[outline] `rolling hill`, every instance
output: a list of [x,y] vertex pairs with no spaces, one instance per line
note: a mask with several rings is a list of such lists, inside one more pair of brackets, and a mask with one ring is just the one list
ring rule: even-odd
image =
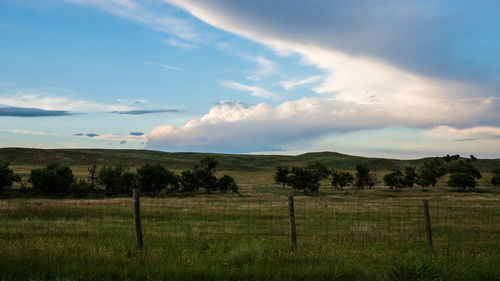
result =
[[[380,158],[371,158],[349,155],[333,152],[321,152],[307,153],[295,156],[266,155],[223,154],[179,152],[174,153],[148,150],[81,149],[43,149],[21,148],[0,148],[0,161],[7,162],[13,165],[24,165],[29,166],[57,162],[72,166],[79,165],[89,165],[93,163],[100,165],[124,163],[129,166],[139,166],[149,163],[160,163],[170,168],[179,169],[190,168],[202,158],[208,155],[215,157],[218,161],[221,170],[253,171],[274,169],[277,165],[301,166],[318,161],[330,168],[352,170],[358,163],[365,163],[373,170],[385,171],[406,166],[419,166],[433,158],[425,158],[413,160],[404,160]],[[500,159],[478,159],[474,164],[482,172],[489,172],[496,167],[500,167]]]

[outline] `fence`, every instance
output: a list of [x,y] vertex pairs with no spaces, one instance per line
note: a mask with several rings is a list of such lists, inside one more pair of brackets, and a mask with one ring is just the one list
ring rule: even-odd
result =
[[[160,247],[165,243],[177,242],[209,244],[216,242],[226,245],[248,244],[275,247],[290,247],[290,222],[288,198],[284,196],[260,197],[202,195],[194,197],[141,198],[141,221],[145,248]],[[405,198],[372,198],[340,196],[332,197],[296,196],[294,200],[295,219],[298,248],[317,248],[326,247],[351,248],[378,247],[425,248],[427,243],[423,204],[421,199]],[[108,199],[12,199],[0,201],[0,237],[4,239],[33,240],[53,239],[54,243],[72,240],[97,248],[109,244],[127,247],[134,246],[136,237],[133,212],[134,203],[131,197]],[[500,207],[497,199],[471,200],[464,198],[429,200],[430,221],[435,248],[447,250],[453,249],[474,250],[481,248],[498,250],[500,246]]]

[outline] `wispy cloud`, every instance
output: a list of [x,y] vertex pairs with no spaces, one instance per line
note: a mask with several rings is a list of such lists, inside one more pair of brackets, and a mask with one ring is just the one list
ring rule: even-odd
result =
[[6,132],[19,134],[28,135],[47,136],[63,136],[63,134],[58,133],[44,132],[40,131],[36,131],[20,129],[0,129],[1,132]]
[[46,110],[35,108],[13,107],[0,107],[0,116],[13,117],[46,117],[63,116],[71,115],[73,114],[67,111],[57,110]]
[[46,111],[58,111],[60,115],[65,111],[67,116],[71,112],[89,112],[124,111],[133,109],[133,107],[119,104],[105,104],[87,100],[79,99],[72,99],[66,96],[50,94],[24,93],[18,93],[16,94],[8,94],[0,95],[0,104],[10,107],[25,108],[33,108]]
[[315,83],[320,81],[324,78],[321,76],[313,76],[300,80],[296,80],[280,81],[279,84],[287,91],[288,91],[298,86],[308,84]]
[[110,113],[114,113],[124,115],[138,115],[149,114],[168,113],[175,113],[180,112],[179,110],[175,109],[169,109],[149,110],[144,110],[140,109],[138,110],[118,111],[113,111]]
[[129,135],[134,136],[141,136],[145,134],[141,132],[140,132],[130,132]]
[[253,96],[256,97],[268,99],[276,99],[277,95],[267,90],[260,87],[242,84],[237,82],[231,81],[222,81],[221,83],[224,87],[235,90],[239,91],[248,92]]
[[147,61],[145,63],[150,65],[154,65],[162,67],[168,69],[178,71],[184,71],[184,70],[178,67],[172,66],[167,64],[155,62]]
[[88,133],[86,134],[85,135],[85,136],[93,138],[94,137],[98,137],[99,135],[100,134],[92,133]]
[[191,50],[195,48],[195,45],[187,42],[170,38],[170,39],[163,40],[166,41],[164,42],[171,46],[176,47],[187,50]]
[[197,36],[190,22],[184,19],[175,17],[167,13],[163,13],[148,7],[146,1],[142,2],[127,0],[65,0],[66,2],[76,4],[92,6],[122,18],[142,24],[146,25],[157,31],[174,35],[185,40],[195,41],[198,40]]
[[258,66],[258,67],[252,74],[247,76],[246,79],[253,81],[259,81],[270,76],[274,76],[277,72],[275,63],[268,59],[260,56],[256,57],[247,57],[251,60],[255,62]]

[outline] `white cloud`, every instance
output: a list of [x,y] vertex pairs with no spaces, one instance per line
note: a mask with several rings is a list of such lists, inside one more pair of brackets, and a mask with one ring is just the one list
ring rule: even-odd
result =
[[253,106],[245,106],[239,103],[224,102],[211,108],[209,112],[198,120],[191,120],[181,127],[167,126],[160,126],[154,129],[148,136],[147,147],[151,148],[178,151],[252,152],[280,149],[288,143],[300,140],[310,140],[334,132],[344,132],[380,128],[388,126],[405,126],[417,128],[434,127],[443,124],[452,124],[459,122],[466,124],[473,124],[478,112],[489,111],[491,107],[496,105],[491,102],[479,101],[474,106],[465,101],[461,103],[453,100],[443,101],[439,104],[425,109],[425,113],[417,106],[407,106],[398,110],[387,110],[386,105],[361,104],[336,98],[305,98],[298,100],[285,102],[275,107],[263,103]]
[[195,48],[195,45],[190,43],[185,42],[178,40],[170,38],[165,40],[166,43],[171,46],[176,47],[187,50],[191,50]]
[[121,111],[125,111],[135,109],[132,107],[120,104],[105,104],[87,100],[79,99],[73,99],[63,96],[32,94],[19,93],[19,94],[0,95],[0,104],[16,107],[36,108],[46,110],[60,110],[82,112],[98,112]]
[[137,2],[129,0],[65,0],[66,2],[76,4],[93,6],[119,17],[146,25],[158,31],[174,35],[185,40],[193,41],[197,41],[198,37],[190,23],[183,19],[177,18],[165,13],[161,13],[146,6],[144,2]]
[[177,67],[162,63],[146,61],[145,63],[147,64],[159,66],[163,68],[164,68],[177,71],[185,71],[182,69]]
[[258,56],[260,57],[251,57],[251,61],[252,59],[258,66],[257,70],[255,70],[252,74],[247,76],[246,79],[256,82],[268,77],[271,76],[275,75],[277,72],[275,63],[268,59]]
[[[317,67],[325,72],[324,78],[309,78],[320,83],[312,89],[323,96],[316,98],[306,98],[285,102],[275,107],[263,103],[248,107],[240,105],[223,104],[214,107],[199,120],[193,120],[181,127],[163,126],[154,129],[148,139],[148,147],[173,150],[222,151],[248,152],[271,150],[282,147],[287,143],[303,139],[310,140],[332,132],[361,130],[397,126],[417,128],[429,128],[443,126],[476,127],[480,124],[497,124],[500,119],[500,102],[493,89],[455,79],[453,71],[447,76],[422,74],[422,67],[425,63],[437,69],[447,61],[437,58],[432,49],[436,43],[410,46],[395,41],[408,37],[408,31],[421,28],[417,25],[432,26],[432,19],[417,19],[421,11],[411,2],[405,1],[384,7],[356,7],[374,17],[364,21],[357,10],[345,10],[343,5],[353,6],[349,1],[332,2],[331,6],[340,5],[340,10],[357,18],[350,22],[363,28],[359,34],[354,26],[346,26],[346,34],[342,34],[342,15],[325,25],[313,24],[303,19],[296,25],[292,15],[280,14],[283,18],[269,19],[266,9],[245,10],[249,3],[215,0],[207,1],[187,0],[171,2],[183,7],[200,19],[212,25],[267,45],[282,55],[299,54],[305,64]],[[223,86],[249,92],[256,96],[262,96],[262,88],[226,81]],[[306,79],[297,81],[287,81],[280,83],[285,89],[312,82]],[[406,51],[411,60],[401,60],[391,54],[391,50]],[[394,9],[385,22],[382,15],[396,6],[403,9]],[[318,9],[313,2],[311,10]],[[268,23],[278,21],[275,26]],[[397,45],[393,49],[392,42]]]
[[239,91],[249,92],[252,96],[262,98],[269,99],[273,99],[277,98],[276,94],[273,93],[268,91],[267,90],[260,87],[247,85],[232,81],[222,81],[222,85],[227,88],[232,89]]
[[465,128],[457,128],[449,126],[439,126],[425,131],[425,134],[436,137],[457,139],[460,140],[480,140],[489,142],[493,141],[500,142],[500,127],[486,126],[480,126]]
[[280,81],[279,84],[287,91],[288,91],[298,86],[314,83],[321,81],[324,78],[321,76],[314,76],[299,80],[292,79],[294,80],[283,81]]

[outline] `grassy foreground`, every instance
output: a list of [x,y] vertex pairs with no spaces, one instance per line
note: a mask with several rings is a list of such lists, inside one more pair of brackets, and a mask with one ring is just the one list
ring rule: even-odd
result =
[[[287,195],[290,191],[271,184],[270,173],[234,173],[241,187],[241,195],[171,194],[157,198],[141,198],[145,249],[141,251],[135,249],[134,233],[131,198],[94,199],[45,199],[41,198],[0,200],[0,280],[500,280],[500,194],[492,187],[480,187],[478,192],[458,193],[440,187],[425,193],[416,188],[398,192],[391,192],[382,187],[369,190],[340,192],[323,185],[318,196],[295,195],[298,249],[293,251],[290,246]],[[427,252],[421,198],[429,198],[435,248],[434,254]]]

